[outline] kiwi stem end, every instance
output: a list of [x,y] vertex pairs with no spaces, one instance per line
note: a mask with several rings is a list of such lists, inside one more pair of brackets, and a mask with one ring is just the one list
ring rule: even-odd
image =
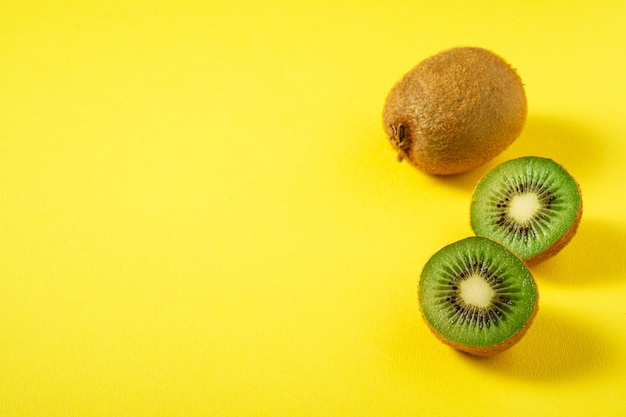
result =
[[400,123],[396,125],[391,123],[389,126],[391,133],[389,136],[391,142],[398,151],[397,158],[398,162],[402,162],[406,156],[407,157],[411,147],[410,139],[406,133],[406,129],[404,125]]

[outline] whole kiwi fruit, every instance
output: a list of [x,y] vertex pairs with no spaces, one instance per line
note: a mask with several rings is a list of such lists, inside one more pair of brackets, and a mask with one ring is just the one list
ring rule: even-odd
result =
[[469,237],[446,246],[438,251],[427,261],[420,276],[418,292],[421,313],[427,325],[439,340],[461,351],[479,356],[491,356],[506,350],[520,341],[530,327],[538,309],[538,290],[532,274],[520,258],[499,243],[483,237]]
[[422,61],[396,83],[387,96],[383,113],[384,129],[397,154],[398,161],[406,160],[427,174],[447,175],[465,172],[484,164],[505,150],[520,134],[525,124],[527,112],[527,100],[522,82],[516,71],[503,59],[491,51],[476,47],[458,47],[441,52]]

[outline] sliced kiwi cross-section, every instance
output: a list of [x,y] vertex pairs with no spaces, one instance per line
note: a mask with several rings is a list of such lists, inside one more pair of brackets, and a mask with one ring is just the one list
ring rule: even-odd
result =
[[431,257],[424,267],[420,277],[418,293],[421,312],[426,322],[435,335],[443,342],[457,349],[474,355],[487,356],[504,351],[520,340],[530,325],[537,311],[538,303],[538,294],[534,279],[527,267],[519,258],[500,244],[489,239],[480,237],[469,237],[444,247]]
[[519,256],[529,265],[538,263],[549,258],[558,252],[569,242],[576,232],[582,213],[582,201],[578,185],[566,170],[551,159],[530,156],[507,161],[495,167],[480,180],[473,193],[470,211],[471,225],[476,235],[490,238],[501,243]]

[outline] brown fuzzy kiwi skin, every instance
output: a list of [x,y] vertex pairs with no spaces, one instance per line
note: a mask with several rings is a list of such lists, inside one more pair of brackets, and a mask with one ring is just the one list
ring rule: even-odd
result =
[[447,175],[465,172],[482,165],[502,152],[520,135],[526,121],[527,103],[523,84],[517,72],[503,59],[489,50],[475,47],[458,47],[441,52],[424,60],[398,81],[388,94],[383,111],[384,128],[391,143],[397,152],[399,162],[405,159],[412,165],[428,174],[437,175]]
[[[521,340],[531,326],[537,314],[539,307],[539,292],[535,282],[536,296],[533,311],[523,327],[507,339],[499,343],[486,346],[474,346],[462,344],[448,339],[431,326],[420,307],[420,314],[423,320],[432,333],[443,343],[459,351],[464,352],[473,356],[484,357],[494,356],[509,349]],[[523,262],[525,261],[511,251],[511,253]],[[419,285],[418,283],[418,297],[419,295]],[[419,303],[421,306],[421,298]]]
[[583,202],[579,184],[576,182],[580,199],[579,208],[576,217],[569,228],[566,233],[562,236],[548,248],[544,251],[532,257],[523,260],[527,266],[533,266],[543,262],[554,256],[567,246],[576,233],[578,229],[582,217],[583,209]]

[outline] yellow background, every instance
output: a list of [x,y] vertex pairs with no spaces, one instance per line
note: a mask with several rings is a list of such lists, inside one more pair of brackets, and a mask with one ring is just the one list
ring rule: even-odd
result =
[[[0,3],[0,416],[32,416],[616,416],[625,414],[626,336],[626,112],[625,2],[325,1],[316,3],[287,1],[6,1]],[[419,316],[416,291],[421,266],[442,246],[470,235],[469,206],[472,188],[483,173],[498,163],[524,154],[550,157],[563,164],[582,185],[585,211],[577,236],[559,256],[532,269],[541,292],[540,311],[527,336],[515,348],[490,359],[474,359],[444,346],[433,337]],[[433,178],[397,162],[382,129],[381,116],[385,96],[394,83],[424,57],[457,45],[483,46],[501,55],[518,70],[526,86],[530,113],[524,133],[506,152],[482,168],[451,178]]]

